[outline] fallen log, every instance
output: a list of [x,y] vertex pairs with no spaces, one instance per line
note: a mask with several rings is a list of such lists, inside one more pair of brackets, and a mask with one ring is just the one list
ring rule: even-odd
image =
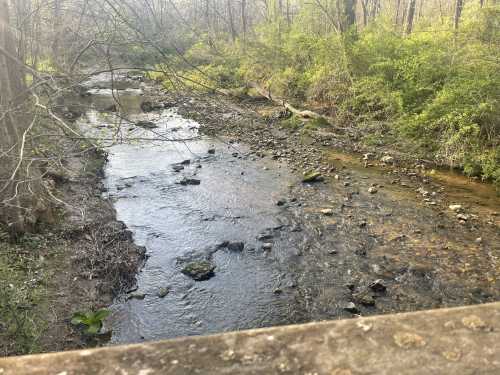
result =
[[278,105],[282,106],[287,110],[293,114],[301,118],[306,119],[312,119],[325,118],[328,122],[332,122],[333,119],[310,110],[301,110],[295,107],[290,103],[286,101],[286,99],[273,96],[269,87],[267,90],[255,83],[249,83],[250,87],[257,91],[260,95],[266,98],[272,102]]

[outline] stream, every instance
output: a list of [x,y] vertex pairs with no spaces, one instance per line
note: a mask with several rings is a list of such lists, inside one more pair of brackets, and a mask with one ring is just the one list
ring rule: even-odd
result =
[[[197,122],[182,117],[175,107],[146,112],[142,110],[144,83],[123,78],[111,85],[110,76],[104,74],[87,81],[89,107],[78,123],[87,136],[99,138],[109,154],[105,172],[106,197],[114,202],[118,220],[123,221],[132,232],[136,243],[147,248],[148,259],[137,277],[137,287],[116,299],[107,325],[113,330],[111,343],[118,344],[213,333],[367,314],[401,311],[498,300],[498,232],[495,226],[482,233],[482,246],[474,242],[478,234],[465,231],[458,233],[452,229],[453,219],[436,217],[431,207],[418,208],[407,189],[400,186],[387,186],[376,198],[365,192],[367,181],[390,185],[379,171],[361,168],[346,156],[330,155],[333,164],[350,170],[345,184],[303,185],[299,176],[283,163],[267,158],[258,157],[245,145],[226,139],[203,135]],[[464,197],[472,190],[460,187],[449,191],[463,194],[454,199],[474,201],[487,210],[487,214],[497,214],[499,200],[490,192]],[[187,263],[207,260],[215,266],[215,271],[200,282],[182,272]],[[475,268],[472,276],[458,271],[463,263]],[[457,248],[464,253],[460,258],[450,252]],[[464,276],[468,278],[468,285],[463,285]]]

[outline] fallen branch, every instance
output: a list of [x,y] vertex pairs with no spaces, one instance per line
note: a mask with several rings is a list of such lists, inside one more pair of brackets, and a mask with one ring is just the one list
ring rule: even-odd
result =
[[271,92],[269,87],[267,90],[255,83],[250,83],[250,87],[254,89],[262,96],[266,98],[272,102],[284,107],[288,111],[297,116],[304,119],[313,119],[324,118],[328,121],[332,123],[333,119],[313,111],[307,110],[302,110],[298,109],[288,102],[284,98],[274,97]]

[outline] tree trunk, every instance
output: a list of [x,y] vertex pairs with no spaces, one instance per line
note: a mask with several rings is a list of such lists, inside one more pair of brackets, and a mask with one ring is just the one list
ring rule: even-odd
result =
[[241,16],[242,28],[243,40],[246,41],[247,31],[248,24],[247,19],[247,5],[246,0],[241,0]]
[[416,0],[409,0],[407,15],[406,22],[406,34],[410,35],[413,29],[413,24],[415,12],[416,4]]
[[399,25],[400,8],[401,0],[396,0],[395,18],[394,23],[395,25]]
[[227,0],[227,10],[229,19],[229,23],[231,36],[232,41],[234,42],[236,41],[237,33],[235,27],[234,19],[233,14],[232,0]]
[[454,29],[458,31],[459,23],[463,6],[463,0],[456,0],[455,6],[454,23]]
[[344,0],[344,8],[345,14],[346,30],[352,26],[355,25],[356,21],[356,0]]

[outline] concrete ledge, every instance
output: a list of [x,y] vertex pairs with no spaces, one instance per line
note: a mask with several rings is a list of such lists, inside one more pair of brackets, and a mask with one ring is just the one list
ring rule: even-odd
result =
[[160,342],[69,352],[0,359],[0,375],[32,375],[43,374],[74,375],[79,374],[128,375],[179,374],[317,374],[339,375],[360,374],[500,374],[500,302],[484,305],[363,318],[229,333],[211,336],[184,338]]

